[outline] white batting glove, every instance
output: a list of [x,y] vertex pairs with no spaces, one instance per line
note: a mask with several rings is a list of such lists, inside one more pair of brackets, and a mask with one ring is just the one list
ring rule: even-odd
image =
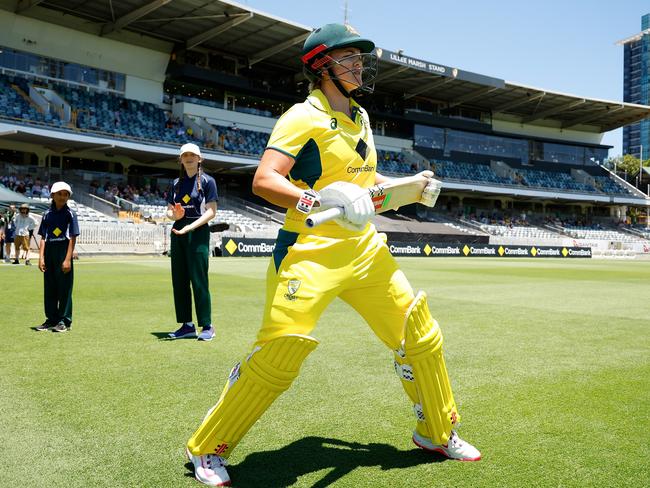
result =
[[320,190],[320,199],[321,210],[334,207],[338,207],[343,209],[344,213],[342,217],[334,220],[340,225],[348,229],[359,231],[363,230],[368,222],[375,214],[374,205],[367,189],[362,188],[352,183],[342,181],[333,183],[325,187]]
[[429,181],[427,185],[424,189],[421,195],[419,202],[424,205],[430,207],[434,207],[440,193],[442,187],[442,183],[438,179],[433,178],[434,174],[432,171],[426,170],[417,174],[428,179]]

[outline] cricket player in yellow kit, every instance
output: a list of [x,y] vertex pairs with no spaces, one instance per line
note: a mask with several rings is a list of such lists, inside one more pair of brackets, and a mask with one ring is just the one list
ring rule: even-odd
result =
[[[306,357],[319,343],[311,334],[322,312],[338,296],[349,304],[363,317],[383,343],[394,351],[396,371],[414,407],[416,419],[413,441],[422,449],[439,452],[450,458],[466,461],[480,460],[480,452],[458,436],[454,429],[459,419],[442,352],[442,334],[436,321],[432,318],[423,291],[416,295],[386,246],[385,235],[377,233],[370,221],[374,214],[374,206],[367,189],[388,179],[376,172],[376,153],[367,113],[350,97],[355,90],[372,91],[377,70],[377,60],[372,41],[362,38],[349,25],[329,24],[313,31],[304,43],[302,59],[305,73],[312,83],[307,101],[295,105],[280,118],[273,131],[253,181],[253,191],[270,202],[288,209],[267,273],[267,292],[263,321],[251,354],[234,368],[218,402],[210,411],[188,442],[187,453],[195,468],[196,479],[211,486],[230,485],[225,460],[240,440],[274,400],[291,385]],[[313,228],[304,225],[307,214],[333,207],[342,208],[342,217]],[[436,196],[432,186],[424,189],[420,202],[432,206]]]

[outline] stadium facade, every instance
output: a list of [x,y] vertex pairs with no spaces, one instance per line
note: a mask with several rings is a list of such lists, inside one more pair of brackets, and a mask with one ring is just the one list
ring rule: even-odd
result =
[[[619,42],[624,47],[624,83],[623,98],[625,102],[646,105],[650,105],[650,13],[641,17],[641,31],[637,34]],[[623,153],[634,155],[643,160],[650,158],[650,120],[644,120],[623,128]]]
[[[216,176],[224,195],[255,205],[249,183],[276,119],[290,106],[304,99],[308,86],[299,63],[301,46],[312,28],[229,1],[213,1],[199,7],[191,0],[115,1],[91,0],[72,6],[67,0],[25,1],[0,0],[0,162],[6,171],[25,169],[54,178],[65,174],[83,194],[95,177],[165,185],[178,171],[176,152],[179,144],[192,139],[204,148],[207,169]],[[422,236],[431,232],[432,222],[458,222],[457,216],[479,220],[482,214],[552,216],[592,225],[645,217],[650,205],[649,197],[604,166],[609,147],[601,143],[604,132],[634,124],[648,124],[647,89],[645,104],[595,99],[533,87],[413,57],[382,47],[378,38],[379,75],[374,95],[362,101],[372,117],[379,171],[395,177],[432,167],[444,183],[436,214],[420,209],[408,232]],[[405,234],[405,225],[385,221],[386,229]],[[280,215],[265,216],[276,223]],[[123,208],[123,199],[112,203]]]

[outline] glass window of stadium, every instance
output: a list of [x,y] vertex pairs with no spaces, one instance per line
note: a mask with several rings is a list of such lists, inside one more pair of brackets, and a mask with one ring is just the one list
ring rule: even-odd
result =
[[447,129],[446,150],[505,157],[518,159],[523,162],[528,162],[528,143],[526,140],[509,138]]
[[446,154],[455,151],[473,154],[479,154],[519,159],[523,164],[528,162],[528,140],[475,133],[450,129],[435,128],[416,124],[414,128],[414,138],[416,146],[438,149],[443,149]]
[[551,162],[570,164],[584,164],[585,160],[585,148],[581,146],[574,146],[552,143],[543,143],[543,160]]
[[414,131],[414,140],[415,146],[436,149],[444,149],[445,143],[445,129],[415,124]]
[[94,68],[51,58],[44,57],[0,46],[0,68],[21,73],[25,73],[35,77],[40,77],[52,80],[60,80],[125,93],[125,78],[124,74]]
[[225,105],[226,109],[265,117],[278,117],[285,111],[285,105],[279,102],[264,99],[248,95],[235,94],[231,93],[225,93]]
[[595,163],[596,164],[602,164],[608,156],[608,150],[605,148],[585,147],[585,164]]

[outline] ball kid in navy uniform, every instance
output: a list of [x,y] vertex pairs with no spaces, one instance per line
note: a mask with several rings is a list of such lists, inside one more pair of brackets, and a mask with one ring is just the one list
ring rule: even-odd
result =
[[43,216],[38,232],[41,237],[39,257],[39,268],[44,274],[44,304],[46,321],[35,330],[44,331],[50,329],[54,332],[65,332],[70,329],[72,322],[72,292],[74,275],[72,257],[77,237],[80,233],[76,214],[68,207],[67,202],[73,192],[67,183],[61,181],[53,184],[51,190],[52,204],[50,208]]
[[210,233],[208,223],[216,215],[217,201],[217,189],[215,179],[204,174],[201,168],[202,156],[198,146],[189,142],[181,147],[179,155],[181,166],[181,176],[175,180],[168,196],[168,204],[167,217],[174,221],[171,237],[171,264],[173,292],[177,323],[181,324],[177,330],[169,335],[172,339],[197,337],[196,328],[192,320],[192,293],[193,293],[198,325],[203,329],[197,339],[208,341],[215,337],[211,319],[211,303],[208,278]]

